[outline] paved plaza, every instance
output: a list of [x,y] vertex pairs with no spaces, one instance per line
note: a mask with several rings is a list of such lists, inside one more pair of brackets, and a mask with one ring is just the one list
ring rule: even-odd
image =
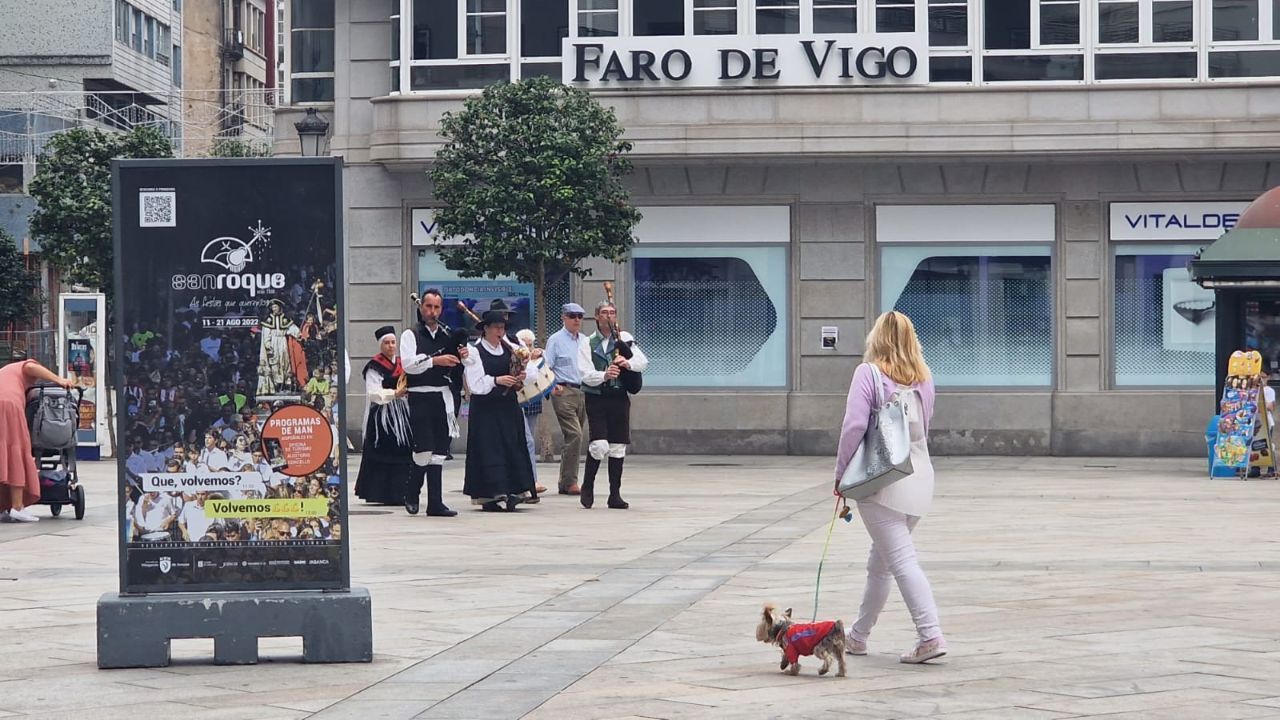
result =
[[[1280,481],[1208,481],[1201,461],[960,458],[939,460],[937,508],[917,529],[917,542],[936,594],[952,654],[927,666],[902,666],[895,659],[913,640],[909,617],[895,591],[870,644],[870,656],[849,659],[849,678],[818,677],[812,658],[798,678],[778,672],[778,652],[753,640],[760,604],[773,600],[807,621],[813,613],[814,577],[832,510],[828,458],[682,457],[629,458],[626,489],[631,511],[581,510],[575,498],[554,496],[510,516],[472,512],[455,491],[447,499],[463,513],[454,520],[408,517],[401,509],[352,507],[353,580],[373,593],[376,660],[369,665],[303,666],[298,639],[264,639],[259,666],[213,666],[211,640],[175,641],[173,666],[164,669],[100,671],[95,666],[94,602],[116,586],[114,464],[81,464],[91,500],[86,520],[44,518],[38,525],[0,524],[0,717],[97,718],[531,718],[949,718],[1050,720],[1067,717],[1228,719],[1280,717]],[[823,574],[820,615],[852,622],[868,541],[861,527],[838,522]],[[461,487],[461,464],[446,470],[446,488]]]

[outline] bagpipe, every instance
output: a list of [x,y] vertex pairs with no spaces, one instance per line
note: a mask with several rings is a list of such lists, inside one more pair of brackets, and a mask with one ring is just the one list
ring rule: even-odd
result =
[[[544,361],[533,383],[523,383],[523,378],[528,363],[532,358],[532,349],[512,341],[504,334],[500,338],[511,352],[510,374],[522,381],[515,389],[518,404],[525,405],[536,399],[548,397],[556,384],[554,372]],[[456,306],[475,323],[481,323],[481,318],[464,303],[458,300]],[[503,394],[509,394],[513,388],[505,388]]]
[[[467,345],[470,340],[470,332],[464,328],[452,328],[448,333],[448,341],[445,346],[433,353],[428,357],[434,357],[442,355],[453,355],[461,360],[459,349]],[[407,387],[407,373],[401,375],[397,383],[397,392],[401,391]],[[409,297],[415,308],[415,317],[421,298],[417,293],[410,293]]]
[[[634,341],[622,341],[616,320],[610,322],[609,330],[614,340],[614,347],[610,360],[611,365],[620,357],[629,361],[634,355],[632,345]],[[616,381],[629,394],[637,394],[643,388],[643,377],[641,373],[630,369],[620,368],[620,373]],[[606,280],[602,285],[606,296],[607,302],[615,307],[612,282]]]

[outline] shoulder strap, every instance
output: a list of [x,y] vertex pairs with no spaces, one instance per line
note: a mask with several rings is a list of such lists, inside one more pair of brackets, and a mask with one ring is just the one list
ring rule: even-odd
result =
[[869,366],[873,376],[875,399],[875,410],[879,410],[885,403],[883,387],[883,379],[882,372],[875,363],[863,363]]

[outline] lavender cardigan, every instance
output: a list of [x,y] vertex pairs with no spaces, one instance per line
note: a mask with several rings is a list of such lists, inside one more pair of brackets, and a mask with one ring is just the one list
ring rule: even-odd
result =
[[[867,429],[875,400],[874,376],[869,366],[863,362],[856,370],[853,376],[848,394],[838,447],[835,477],[837,481],[842,477],[862,441]],[[922,402],[922,418],[927,432],[934,408],[935,398],[935,389],[932,378],[916,386]],[[889,398],[900,386],[883,373],[884,398]]]

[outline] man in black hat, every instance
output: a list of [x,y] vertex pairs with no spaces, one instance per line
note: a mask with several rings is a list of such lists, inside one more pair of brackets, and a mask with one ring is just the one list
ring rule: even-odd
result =
[[452,331],[440,321],[444,298],[438,289],[428,289],[423,293],[418,306],[419,322],[403,333],[400,342],[400,358],[407,380],[414,468],[405,496],[405,508],[411,514],[418,514],[421,488],[425,477],[428,497],[427,515],[449,517],[458,514],[443,503],[442,472],[452,438],[459,436],[455,406],[455,388],[460,387],[462,370],[461,362],[468,354],[465,337]]

